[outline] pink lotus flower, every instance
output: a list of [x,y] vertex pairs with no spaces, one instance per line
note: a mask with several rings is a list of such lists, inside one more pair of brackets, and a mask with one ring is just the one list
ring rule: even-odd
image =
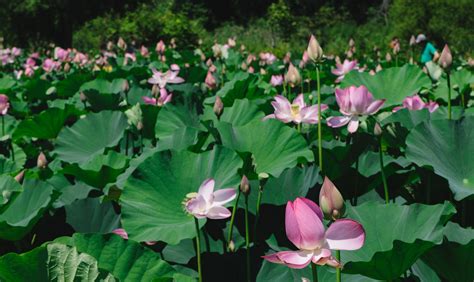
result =
[[25,66],[25,67],[29,66],[27,67],[32,67],[36,66],[36,62],[34,58],[30,57],[28,58],[27,58]]
[[[318,105],[307,106],[304,100],[303,94],[299,94],[293,101],[294,102],[290,104],[289,100],[283,96],[277,95],[272,103],[272,105],[275,111],[274,114],[269,115],[264,118],[264,120],[271,118],[275,118],[285,123],[293,122],[297,124],[301,123],[316,124],[318,123]],[[326,110],[328,106],[322,103],[321,108],[322,111]]]
[[160,96],[158,99],[145,96],[142,97],[142,98],[146,105],[147,104],[158,106],[160,106],[160,107],[170,102],[172,98],[173,93],[168,94],[165,88],[161,88],[160,91]]
[[0,94],[0,115],[2,116],[6,115],[10,106],[9,101],[9,100],[8,96],[4,94]]
[[84,66],[88,61],[88,59],[86,55],[80,52],[77,52],[74,57],[73,60],[73,62],[80,65],[80,66]]
[[14,47],[11,49],[11,54],[15,57],[16,57],[20,56],[22,51],[21,50],[20,48]]
[[361,116],[374,114],[381,108],[385,101],[385,99],[375,101],[372,95],[365,86],[361,85],[360,87],[351,86],[344,89],[336,89],[335,96],[336,94],[336,100],[341,112],[344,116],[329,117],[327,120],[328,125],[335,128],[344,126],[344,125],[348,124],[348,130],[351,134],[357,131],[359,124],[359,117]]
[[50,72],[56,69],[60,66],[60,63],[58,62],[53,61],[53,60],[48,58],[48,59],[45,60],[42,65],[43,70],[47,72]]
[[[114,230],[111,232],[119,236],[126,240],[128,240],[128,235],[124,228],[119,228]],[[145,244],[150,246],[153,245],[154,245],[158,242],[154,241],[146,241]]]
[[140,53],[142,57],[148,57],[149,55],[149,51],[147,47],[146,49],[146,47],[142,45],[140,49]]
[[161,88],[164,88],[168,83],[172,84],[176,84],[184,82],[184,78],[178,77],[178,72],[169,70],[164,73],[160,72],[153,68],[152,69],[153,75],[152,77],[148,79],[148,83],[157,85]]
[[206,86],[210,89],[212,89],[216,88],[217,84],[216,80],[212,74],[212,72],[210,71],[208,71],[206,76],[205,81]]
[[216,219],[224,219],[231,216],[231,212],[226,208],[223,205],[233,200],[236,196],[236,190],[231,188],[221,189],[215,192],[214,191],[215,181],[211,178],[204,181],[201,185],[197,193],[191,193],[187,195],[188,200],[186,201],[185,206],[186,211],[199,219],[203,218]]
[[131,53],[127,52],[126,54],[125,52],[124,60],[123,64],[126,65],[127,65],[129,60],[132,60],[130,61],[135,62],[136,60],[136,55],[133,53]]
[[427,102],[426,104],[416,93],[415,95],[407,97],[403,100],[402,105],[402,106],[395,107],[392,111],[395,112],[399,111],[401,109],[405,108],[409,110],[421,110],[427,108],[430,112],[434,112],[439,106],[436,102],[432,101]]
[[69,53],[70,52],[60,47],[56,47],[54,50],[54,57],[55,59],[63,62],[68,60]]
[[156,48],[155,49],[157,53],[162,54],[163,54],[166,48],[166,46],[162,40],[161,40],[156,44]]
[[332,70],[332,73],[338,77],[336,80],[336,82],[341,82],[344,77],[347,74],[351,71],[357,69],[357,62],[356,60],[352,61],[350,61],[346,59],[342,64],[338,63],[336,63],[336,67],[338,68]]
[[259,56],[260,59],[263,64],[269,65],[273,64],[276,60],[277,59],[275,55],[271,53],[267,52],[263,52],[265,53],[260,53]]
[[291,268],[298,269],[304,268],[312,262],[319,265],[329,265],[335,267],[341,267],[341,263],[332,256],[331,250],[356,250],[361,248],[365,241],[365,232],[361,224],[353,220],[347,219],[341,219],[334,221],[326,231],[322,222],[323,216],[319,206],[313,202],[305,198],[297,198],[294,202],[288,201],[286,208],[285,220],[286,232],[288,239],[300,250],[294,251],[283,251],[264,256],[262,257],[270,262],[283,264]]
[[275,87],[283,84],[283,75],[272,75],[270,83],[271,83],[271,85]]

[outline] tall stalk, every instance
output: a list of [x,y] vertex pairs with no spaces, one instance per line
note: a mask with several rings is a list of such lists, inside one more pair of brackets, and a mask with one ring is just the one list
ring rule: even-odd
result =
[[318,282],[318,277],[316,265],[315,263],[311,262],[310,265],[311,263],[312,274],[313,282]]
[[316,64],[317,88],[317,93],[318,113],[318,157],[320,170],[322,173],[323,169],[322,150],[322,135],[321,114],[321,102],[320,83],[320,79],[319,66],[320,65]]
[[236,200],[234,204],[230,221],[230,225],[228,233],[227,241],[228,247],[229,249],[229,245],[232,239],[232,235],[234,222],[236,211],[238,207],[238,204],[241,193],[240,189],[239,189]]
[[[341,268],[339,267],[337,268],[336,269],[336,282],[341,282]],[[340,250],[336,250],[336,258],[340,263]]]
[[450,72],[448,71],[445,73],[447,74],[447,78],[448,94],[448,118],[450,121],[452,117],[451,106],[451,89]]
[[387,182],[384,170],[383,155],[382,139],[383,138],[379,137],[379,153],[380,165],[381,175],[383,183],[384,189],[385,199],[385,203],[388,204],[389,202],[389,195]]
[[245,200],[245,235],[246,255],[246,267],[247,281],[250,282],[251,280],[250,258],[250,246],[249,231],[249,227],[248,208],[248,194],[244,194]]
[[196,251],[198,270],[198,281],[201,282],[202,282],[202,276],[201,261],[200,242],[200,232],[198,220],[197,218],[194,218],[195,222],[196,236]]

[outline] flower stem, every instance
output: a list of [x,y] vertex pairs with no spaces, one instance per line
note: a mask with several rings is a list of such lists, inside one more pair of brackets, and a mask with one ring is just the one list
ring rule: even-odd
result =
[[311,266],[313,279],[313,282],[318,282],[318,275],[316,265],[315,263],[311,262]]
[[232,239],[232,235],[234,222],[236,212],[238,205],[239,200],[241,193],[240,189],[239,189],[236,200],[234,204],[230,221],[230,225],[228,233],[227,241],[228,247],[229,249],[229,244]]
[[[336,282],[341,282],[341,268],[339,267],[337,268],[336,269]],[[337,250],[336,253],[336,258],[340,263],[340,250]]]
[[245,235],[246,255],[246,267],[247,281],[250,282],[251,280],[250,258],[250,248],[249,229],[248,209],[248,194],[245,194]]
[[385,203],[388,204],[389,202],[389,195],[387,182],[386,177],[384,171],[383,154],[382,139],[383,138],[379,137],[379,151],[380,163],[381,175],[383,183],[384,189],[385,199]]
[[4,117],[2,114],[2,136],[5,136],[5,124]]
[[258,221],[260,213],[260,208],[263,191],[263,188],[260,184],[257,200],[256,211],[255,215],[254,232],[254,243],[256,242],[257,238],[257,229]]
[[202,282],[202,274],[201,263],[200,244],[200,230],[198,220],[197,218],[194,218],[195,222],[196,234],[196,252],[198,269],[198,273],[199,277],[198,281],[201,282]]
[[318,113],[318,154],[320,171],[322,172],[323,170],[322,149],[322,135],[321,114],[321,99],[320,86],[320,82],[319,65],[316,65],[317,86],[317,93]]
[[447,78],[448,94],[448,119],[451,120],[451,87],[450,74],[451,73],[447,72]]

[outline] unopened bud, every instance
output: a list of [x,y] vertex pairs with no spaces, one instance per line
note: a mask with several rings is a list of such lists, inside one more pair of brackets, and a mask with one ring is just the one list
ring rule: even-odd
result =
[[299,72],[294,66],[291,62],[290,64],[287,72],[285,75],[285,82],[289,83],[292,87],[299,84],[301,81],[301,77]]
[[127,80],[126,79],[123,83],[122,88],[123,91],[125,92],[129,90],[129,84]]
[[214,102],[213,110],[216,115],[217,116],[219,117],[222,113],[224,106],[224,105],[222,101],[221,97],[216,95],[215,104]]
[[235,250],[235,244],[233,240],[231,240],[228,245],[228,248],[230,252],[234,252]]
[[374,127],[374,135],[379,136],[382,134],[382,129],[380,125],[378,124],[380,123],[376,123]]
[[310,59],[314,62],[317,62],[321,60],[323,56],[323,51],[319,43],[315,37],[312,34],[307,48],[307,54]]
[[48,162],[46,158],[46,157],[43,152],[40,152],[39,156],[38,154],[37,162],[37,166],[38,168],[43,169],[47,167]]
[[154,84],[152,87],[152,96],[154,97],[158,96],[159,93],[160,95],[160,89],[158,85]]
[[246,195],[248,195],[250,192],[250,186],[248,178],[244,175],[241,180],[240,187],[241,192]]
[[440,66],[444,68],[444,69],[448,69],[451,66],[452,62],[452,55],[450,50],[447,44],[446,44],[443,49],[440,56],[439,61]]
[[63,68],[64,68],[64,72],[68,73],[70,71],[71,67],[69,63],[66,63]]
[[15,180],[19,183],[22,183],[25,173],[25,170],[23,170],[15,176]]
[[330,178],[325,177],[320,193],[319,198],[320,207],[323,212],[326,219],[331,220],[329,219],[335,220],[339,218],[344,214],[345,208],[344,200],[338,189],[336,187],[329,179]]

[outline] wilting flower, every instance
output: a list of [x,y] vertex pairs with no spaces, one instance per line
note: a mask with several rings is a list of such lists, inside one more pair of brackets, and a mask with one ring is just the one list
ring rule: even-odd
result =
[[446,69],[450,67],[452,63],[452,55],[450,50],[447,44],[446,44],[443,49],[439,58],[439,62],[440,66]]
[[153,84],[159,85],[160,88],[164,88],[168,83],[173,84],[181,83],[184,82],[184,78],[178,77],[178,72],[173,71],[169,70],[164,73],[160,72],[153,68],[152,69],[153,75],[152,77],[148,79],[148,83]]
[[206,76],[205,81],[206,86],[210,89],[212,89],[216,88],[217,84],[216,80],[212,74],[212,72],[210,71],[208,71]]
[[403,100],[402,105],[402,106],[395,107],[392,111],[395,112],[401,109],[405,108],[409,110],[418,110],[425,109],[425,108],[429,110],[429,112],[434,112],[439,106],[436,102],[432,101],[427,102],[426,104],[416,93],[415,95],[407,97]]
[[[293,122],[297,124],[301,123],[316,124],[318,123],[318,105],[307,106],[304,100],[303,94],[299,94],[291,104],[288,99],[283,96],[279,95],[275,96],[275,101],[271,102],[274,109],[274,114],[269,115],[264,118],[264,120],[271,118],[275,118],[285,123]],[[321,108],[322,111],[326,110],[328,106],[322,103]]]
[[223,219],[230,217],[231,213],[228,209],[224,207],[225,204],[233,200],[236,196],[236,190],[231,188],[221,189],[214,192],[215,180],[211,178],[204,181],[201,185],[197,193],[191,193],[187,195],[188,200],[185,203],[185,208],[187,212],[198,218]]
[[341,82],[344,77],[347,74],[351,71],[355,69],[357,69],[357,62],[356,60],[352,61],[350,61],[346,59],[342,64],[338,63],[336,63],[336,69],[333,69],[332,72],[335,75],[339,77],[336,80],[336,82]]
[[170,102],[172,98],[173,93],[168,94],[167,90],[164,88],[160,88],[160,96],[158,99],[145,96],[142,97],[142,98],[146,105],[147,104],[158,106],[162,106]]
[[339,218],[344,215],[345,207],[344,200],[340,192],[328,177],[325,177],[323,184],[320,191],[319,198],[319,202],[322,211],[326,219],[331,220],[329,219],[335,220]]
[[[124,228],[118,228],[114,230],[111,232],[119,236],[126,240],[128,240],[128,235]],[[143,242],[147,245],[154,245],[158,242],[154,241],[145,241],[147,242]]]
[[322,59],[323,55],[323,51],[317,40],[314,36],[312,34],[307,48],[307,53],[309,58],[314,62],[320,61]]
[[0,94],[0,115],[2,116],[6,115],[10,106],[9,100],[8,96],[4,94]]
[[374,114],[381,108],[385,101],[385,99],[379,100],[374,100],[373,96],[365,86],[361,85],[360,87],[351,86],[344,89],[336,89],[335,96],[336,94],[336,100],[341,112],[344,116],[329,117],[327,120],[328,125],[335,128],[344,126],[344,125],[348,124],[348,130],[351,134],[357,131],[359,124],[359,117],[361,116]]
[[353,220],[347,219],[341,219],[334,221],[326,231],[322,222],[323,216],[321,211],[317,204],[305,198],[298,198],[293,202],[289,201],[286,206],[285,223],[286,232],[288,239],[300,250],[294,251],[283,251],[264,256],[262,257],[270,262],[283,264],[291,268],[298,269],[304,268],[312,262],[319,265],[329,265],[335,267],[341,267],[341,263],[332,256],[331,250],[356,250],[361,248],[365,241],[365,232],[361,224]]
[[271,85],[275,87],[283,84],[283,75],[272,75],[271,79],[270,81]]
[[285,82],[289,83],[291,87],[292,86],[293,87],[301,82],[301,77],[299,72],[294,66],[291,62],[290,64],[287,72],[285,75]]

